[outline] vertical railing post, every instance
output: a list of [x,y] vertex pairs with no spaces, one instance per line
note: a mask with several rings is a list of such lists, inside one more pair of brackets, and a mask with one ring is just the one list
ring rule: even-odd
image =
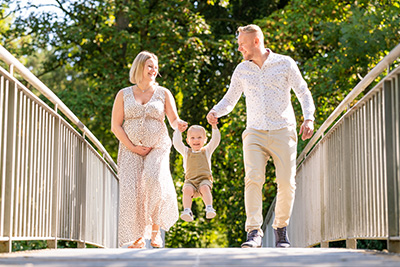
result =
[[3,128],[6,120],[4,115],[5,111],[4,112],[5,100],[4,98],[5,94],[5,81],[4,76],[0,76],[0,236],[3,236],[3,230],[5,217],[4,216],[4,207],[5,187],[5,183],[6,179],[4,174],[3,176],[3,168],[5,165],[5,151],[3,143],[5,143],[3,138],[5,138],[5,134]]
[[325,173],[327,162],[326,143],[321,143],[321,153],[322,159],[321,161],[323,165],[324,166],[320,168],[320,191],[321,213],[321,221],[321,237],[320,244],[321,248],[329,248],[329,243],[326,239],[326,231],[325,216],[326,212],[325,201],[325,191],[326,173]]
[[395,100],[394,87],[392,81],[384,81],[384,93],[385,113],[384,117],[385,125],[385,134],[386,166],[387,192],[388,224],[388,239],[387,244],[389,252],[400,252],[399,213],[399,177],[397,169],[400,167],[396,165],[395,130],[395,118],[394,107]]
[[[102,239],[102,243],[104,247],[107,247],[107,242],[108,242],[107,238],[108,230],[108,222],[106,221],[107,219],[109,220],[111,219],[110,216],[107,216],[106,211],[111,210],[109,206],[112,204],[110,203],[109,202],[107,206],[108,196],[107,194],[106,194],[108,189],[106,188],[107,186],[107,180],[106,169],[107,169],[106,165],[103,165],[102,171],[103,185],[104,185],[103,189],[102,204],[103,210],[102,217],[103,215],[102,222],[103,220]],[[108,192],[112,192],[110,191],[112,190],[108,191]]]
[[346,201],[345,200],[346,210],[345,212],[346,216],[345,224],[346,222],[346,248],[357,249],[357,241],[354,237],[353,218],[353,212],[352,193],[353,191],[352,186],[351,163],[351,158],[353,154],[351,150],[351,138],[352,134],[350,128],[351,118],[345,116],[343,126],[344,127],[342,136],[343,140],[343,159],[344,172],[345,176],[344,178],[345,184],[344,188]]
[[81,152],[81,158],[80,169],[81,167],[80,173],[80,177],[78,178],[80,186],[79,192],[79,196],[81,208],[81,216],[80,221],[81,221],[79,237],[80,241],[77,243],[78,248],[85,248],[86,246],[86,223],[87,219],[86,206],[87,198],[91,196],[87,196],[86,191],[87,193],[86,187],[88,182],[87,167],[88,162],[87,149],[87,145],[85,141],[85,136],[83,136],[83,140],[81,146],[82,151]]
[[54,120],[55,120],[54,125],[54,155],[53,164],[54,162],[53,171],[53,184],[51,189],[52,191],[52,203],[51,212],[52,216],[51,221],[51,236],[55,239],[47,241],[47,247],[50,248],[57,249],[58,237],[58,218],[59,202],[58,195],[59,197],[59,192],[58,188],[60,179],[59,172],[60,157],[59,153],[60,149],[59,150],[60,144],[60,117],[55,115]]
[[394,191],[395,189],[394,196],[396,197],[395,201],[396,201],[395,219],[394,223],[396,224],[397,233],[396,234],[396,242],[391,244],[391,250],[400,253],[400,74],[398,74],[394,80],[394,105],[393,110],[395,117],[395,129],[394,127],[395,149],[395,162],[394,166],[395,166],[394,172],[395,186]]
[[9,66],[9,72],[11,76],[14,76],[14,66],[15,65],[11,64]]
[[14,201],[14,192],[15,170],[16,141],[17,113],[17,85],[11,81],[6,81],[5,92],[5,124],[4,128],[5,136],[3,146],[5,159],[2,176],[5,182],[4,187],[5,198],[4,213],[4,236],[8,236],[9,240],[0,242],[0,252],[11,252],[12,250],[13,224],[14,212],[13,208],[15,204]]

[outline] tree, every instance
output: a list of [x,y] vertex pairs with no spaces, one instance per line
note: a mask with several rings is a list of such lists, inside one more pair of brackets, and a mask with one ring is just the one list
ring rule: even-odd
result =
[[[289,55],[296,60],[311,90],[317,107],[316,118],[317,128],[357,82],[399,41],[399,1],[394,1],[389,5],[382,1],[343,1],[281,0],[249,1],[229,0],[187,1],[175,0],[167,1],[153,0],[143,1],[109,0],[98,1],[92,0],[55,0],[51,3],[62,13],[35,12],[27,18],[17,17],[9,28],[1,29],[1,40],[9,40],[4,44],[19,56],[36,56],[35,60],[29,58],[28,65],[35,66],[33,70],[70,108],[100,140],[116,159],[117,141],[110,131],[110,119],[113,100],[119,89],[129,86],[128,77],[130,65],[138,52],[145,49],[158,54],[162,78],[158,78],[159,83],[171,90],[176,99],[180,116],[191,124],[200,124],[210,130],[205,117],[208,112],[224,95],[229,85],[231,75],[235,67],[241,60],[241,55],[236,50],[235,33],[237,26],[252,23],[260,25],[265,33],[267,46],[275,52]],[[245,127],[246,114],[244,100],[241,99],[232,113],[222,118],[219,125],[222,135],[221,144],[214,153],[212,160],[214,178],[214,204],[217,210],[217,218],[207,223],[204,219],[203,204],[199,199],[195,200],[193,210],[197,219],[191,224],[179,220],[167,236],[167,247],[180,247],[239,246],[245,239],[244,225],[245,217],[243,196],[244,192],[241,133]],[[267,212],[275,195],[274,172],[273,164],[268,164],[262,212]],[[174,150],[171,154],[171,167],[180,203],[183,180],[182,159]],[[300,106],[293,96],[297,121],[302,121]],[[11,40],[29,40],[20,44],[14,49],[10,44]],[[306,144],[300,141],[299,150]]]
[[[13,27],[12,23],[15,18],[14,14],[9,11],[9,6],[8,1],[4,1],[6,2],[0,3],[0,43],[7,48],[10,53],[17,55],[23,54],[21,51],[27,47],[29,47],[31,40],[31,36],[21,36],[17,33],[13,31]],[[25,63],[24,58],[20,57],[21,61]],[[3,63],[1,66],[7,68]]]
[[[145,49],[156,53],[159,57],[161,75],[160,84],[170,89],[176,98],[181,117],[193,124],[206,124],[205,116],[209,108],[218,100],[222,88],[226,88],[229,79],[228,74],[232,58],[233,41],[214,39],[207,25],[202,17],[191,10],[192,6],[189,1],[127,1],[117,0],[97,1],[91,0],[70,2],[63,0],[57,0],[54,4],[63,12],[61,18],[58,13],[45,12],[41,13],[31,13],[28,18],[20,17],[16,18],[10,31],[19,36],[32,35],[32,43],[26,53],[32,55],[37,51],[45,58],[39,65],[36,60],[33,70],[66,104],[99,139],[116,159],[117,141],[110,130],[111,107],[115,96],[119,89],[129,86],[128,77],[130,65],[137,53]],[[168,240],[170,247],[179,244],[186,246],[203,246],[207,244],[208,236],[213,237],[214,233],[207,234],[205,230],[201,242],[189,240],[184,236]],[[183,177],[183,171],[178,156],[173,152],[171,160],[178,191]],[[191,233],[189,229],[183,229],[189,237],[197,235],[209,227],[205,225]],[[56,74],[67,79],[62,82],[53,78]],[[222,246],[224,238],[214,238]],[[178,223],[176,231],[182,230]]]
[[[314,1],[308,0],[304,1],[294,0],[280,12],[275,12],[267,18],[256,21],[264,30],[268,47],[275,51],[292,56],[297,61],[310,88],[317,106],[316,117],[316,126],[321,125],[334,109],[365,75],[393,48],[398,44],[400,19],[399,15],[400,9],[399,1],[394,1],[390,4],[386,1]],[[301,110],[298,102],[295,107],[296,113],[301,115]],[[300,142],[299,151],[304,147],[305,142]],[[298,121],[301,121],[301,116],[298,116]]]

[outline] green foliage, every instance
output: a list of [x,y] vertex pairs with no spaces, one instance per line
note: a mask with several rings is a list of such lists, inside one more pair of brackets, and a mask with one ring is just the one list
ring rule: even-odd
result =
[[[117,154],[117,140],[110,131],[111,109],[115,95],[122,88],[129,86],[128,75],[131,63],[138,52],[145,49],[156,53],[159,57],[160,70],[162,77],[158,80],[160,84],[170,89],[175,96],[181,117],[191,124],[206,124],[205,116],[210,108],[220,99],[227,88],[232,70],[239,60],[239,55],[235,53],[235,39],[233,35],[228,39],[218,39],[211,33],[210,28],[201,15],[193,11],[193,4],[185,1],[104,1],[100,2],[89,0],[70,3],[66,1],[59,1],[59,7],[63,10],[65,18],[61,19],[54,13],[31,14],[27,19],[17,17],[11,30],[21,35],[25,34],[23,29],[30,28],[33,38],[31,45],[32,51],[20,49],[24,53],[44,58],[39,60],[30,59],[28,66],[32,66],[32,71],[44,81],[100,140],[115,159]],[[228,243],[213,229],[221,229],[216,220],[208,226],[192,228],[203,238],[187,238],[183,240],[171,239],[170,246],[181,246],[192,247],[200,244],[210,244],[209,240],[217,240],[223,247]],[[182,180],[183,174],[178,154],[174,151],[171,155],[172,172],[177,183]],[[186,231],[185,226],[177,225],[177,232]],[[203,203],[198,201],[199,214]]]
[[[45,240],[32,240],[28,241],[13,241],[12,246],[12,251],[14,252],[18,251],[31,250],[44,249],[48,248],[47,245],[47,241]],[[60,239],[57,243],[57,248],[77,248],[77,242],[61,240]],[[93,247],[95,246],[87,245],[85,246],[89,247]]]
[[255,19],[259,19],[267,17],[274,11],[279,10],[288,4],[289,0],[254,0],[250,1],[234,0],[199,1],[195,0],[191,0],[195,11],[199,12],[205,19],[210,26],[213,33],[217,36],[228,36],[228,38],[236,33],[236,29],[240,26],[252,24]]
[[17,251],[32,250],[43,249],[47,248],[47,242],[43,240],[31,240],[29,241],[14,241],[12,244],[12,250],[13,252]]
[[[360,249],[379,250],[379,251],[386,250],[387,248],[387,240],[380,240],[362,239],[358,239],[357,242],[357,248]],[[346,240],[340,240],[338,241],[330,242],[329,245],[330,248],[346,248]]]
[[374,240],[362,239],[358,239],[357,242],[357,248],[362,249],[369,249],[378,250],[380,251],[387,250],[387,240]]
[[[271,16],[255,22],[264,30],[268,47],[277,52],[290,55],[297,61],[313,95],[314,100],[317,106],[316,117],[316,128],[318,128],[355,85],[392,49],[397,45],[399,40],[400,10],[399,0],[389,4],[385,1],[333,1],[293,0],[282,10],[276,11]],[[300,105],[296,101],[295,110],[298,121],[302,121]],[[300,140],[299,151],[303,148],[306,143]]]
[[346,248],[346,240],[341,240],[337,241],[329,242],[329,247],[332,248]]
[[[253,23],[260,25],[265,33],[267,47],[278,53],[290,55],[296,60],[312,92],[316,106],[316,129],[347,94],[372,67],[397,44],[399,39],[400,11],[399,1],[391,1],[390,5],[383,1],[359,1],[271,0],[243,1],[239,0],[191,1],[172,0],[168,1],[88,0],[59,0],[52,2],[60,12],[42,11],[38,6],[26,19],[0,9],[0,42],[34,72],[77,116],[98,138],[115,159],[117,155],[117,141],[110,130],[111,110],[115,96],[120,89],[129,86],[128,75],[132,61],[141,50],[148,50],[158,55],[161,75],[157,82],[171,90],[176,100],[180,116],[191,124],[199,124],[212,131],[205,118],[206,114],[224,95],[229,85],[231,75],[235,67],[241,60],[241,55],[237,51],[235,32],[238,26]],[[237,247],[245,240],[244,181],[241,132],[245,129],[246,116],[244,99],[241,99],[232,113],[220,119],[221,143],[214,153],[212,160],[212,166],[215,183],[213,193],[217,217],[210,221],[205,220],[204,205],[200,199],[194,200],[193,207],[195,222],[187,223],[179,220],[166,236],[166,247]],[[181,191],[184,179],[181,156],[173,149],[171,155],[171,167],[181,211]],[[269,162],[266,171],[263,213],[267,212],[276,192],[273,163]],[[293,95],[293,100],[297,121],[302,122],[301,106]],[[3,3],[19,3],[19,0],[7,0]],[[307,143],[299,141],[299,151]]]

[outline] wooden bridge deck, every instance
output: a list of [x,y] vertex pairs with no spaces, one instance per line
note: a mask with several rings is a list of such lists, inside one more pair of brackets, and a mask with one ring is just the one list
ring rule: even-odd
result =
[[0,266],[7,266],[96,266],[216,266],[380,266],[400,266],[400,254],[361,250],[356,250],[329,248],[291,248],[287,249],[275,248],[244,249],[238,248],[227,248],[193,249],[186,248],[178,249],[167,249],[144,249],[140,250],[124,249],[75,249],[41,250],[0,254]]

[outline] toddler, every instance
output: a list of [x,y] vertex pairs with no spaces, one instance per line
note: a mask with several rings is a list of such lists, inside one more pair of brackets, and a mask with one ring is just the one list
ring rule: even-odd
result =
[[183,157],[183,165],[185,172],[185,180],[183,188],[183,205],[184,209],[180,218],[188,222],[193,221],[193,214],[191,210],[192,202],[192,198],[200,197],[201,196],[206,206],[206,218],[211,219],[215,217],[216,213],[212,205],[212,196],[211,192],[213,180],[211,169],[211,158],[212,154],[220,142],[220,133],[215,123],[212,127],[212,137],[209,143],[205,146],[207,139],[205,130],[202,126],[196,125],[191,126],[188,130],[186,140],[190,147],[185,146],[182,141],[182,133],[176,129],[173,135],[173,144],[176,149]]

